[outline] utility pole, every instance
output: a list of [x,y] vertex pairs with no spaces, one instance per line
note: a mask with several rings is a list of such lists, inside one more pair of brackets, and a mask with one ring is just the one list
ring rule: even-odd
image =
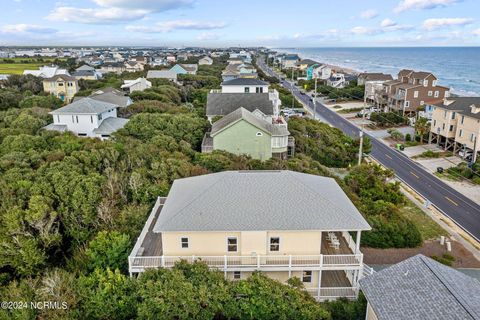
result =
[[295,107],[295,97],[293,92],[294,80],[294,68],[292,68],[292,82],[291,86],[292,102],[292,109],[296,108]]
[[472,163],[473,165],[476,161],[477,157],[477,137],[475,137],[474,140],[473,150],[472,159]]
[[359,152],[358,159],[358,165],[361,165],[362,161],[363,154],[363,143],[364,127],[366,111],[366,97],[364,94],[364,105],[362,111],[362,117],[361,130],[359,134],[360,138]]
[[315,82],[314,95],[313,99],[314,107],[314,120],[316,120],[316,106],[317,90],[317,77],[315,77]]

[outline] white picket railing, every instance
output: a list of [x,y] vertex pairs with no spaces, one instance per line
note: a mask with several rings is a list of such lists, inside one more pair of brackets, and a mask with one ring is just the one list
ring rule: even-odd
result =
[[318,300],[331,300],[336,299],[342,297],[353,299],[357,298],[358,288],[354,287],[320,287],[320,291],[318,288],[308,288],[304,289]]
[[173,267],[175,263],[181,260],[191,263],[195,261],[201,261],[214,268],[218,268],[223,270],[249,268],[261,270],[263,268],[281,268],[288,269],[296,267],[332,268],[337,267],[360,267],[363,259],[363,254],[352,254],[350,255],[282,255],[230,256],[129,256],[129,266],[131,272],[140,272],[147,268],[169,267]]

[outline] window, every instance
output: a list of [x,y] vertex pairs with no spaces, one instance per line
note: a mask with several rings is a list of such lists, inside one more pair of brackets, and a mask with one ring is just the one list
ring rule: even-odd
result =
[[91,116],[91,123],[93,123],[93,116]]
[[60,118],[58,114],[57,117],[57,122],[60,122]]
[[78,123],[79,122],[78,117],[77,115],[76,117],[76,122]]
[[447,118],[447,111],[444,111],[444,118]]
[[437,84],[437,80],[433,80],[432,83],[432,85],[434,88]]
[[465,123],[464,122],[464,117],[462,114],[461,120],[461,124]]
[[78,133],[78,136],[81,136],[84,137],[88,135],[85,133]]
[[312,271],[303,271],[302,278],[302,282],[307,283],[311,283],[312,281]]
[[472,133],[470,137],[470,142],[473,142],[475,137],[473,133]]
[[234,271],[233,275],[233,279],[241,279],[241,271]]
[[461,128],[459,131],[459,137],[462,137],[463,133],[463,131]]
[[249,93],[250,92],[250,88],[249,87],[245,87],[244,89],[244,93]]
[[182,237],[181,240],[181,248],[189,248],[189,241],[188,237]]
[[420,106],[426,105],[425,104],[425,102],[424,101],[420,101]]
[[58,86],[62,86],[63,88],[64,84],[62,83],[58,83]]
[[436,120],[434,120],[433,125],[434,126],[436,126]]
[[99,121],[102,120],[102,114],[100,114],[99,113],[98,118]]
[[262,132],[258,132],[257,131],[256,136],[263,136],[263,133]]
[[442,126],[442,130],[445,130],[445,123],[443,123]]
[[227,240],[227,251],[230,252],[237,252],[238,247],[237,242],[237,238],[235,237],[228,237]]
[[405,107],[408,108],[410,106],[410,102],[409,101],[405,101]]
[[72,114],[72,123],[75,123],[74,116]]
[[428,95],[430,98],[433,94],[433,91],[428,91]]
[[428,80],[425,79],[424,82],[424,87],[428,87]]
[[435,91],[434,97],[437,98],[439,97],[439,91]]
[[263,93],[263,87],[256,87],[256,93]]
[[451,133],[453,131],[454,127],[453,125],[450,125],[449,130]]
[[449,91],[446,91],[444,95],[446,99],[447,98],[451,95],[450,94]]
[[452,112],[452,120],[455,119],[456,113],[457,112]]
[[419,92],[418,91],[414,91],[414,98],[418,98],[419,94]]
[[279,251],[280,245],[280,238],[278,237],[271,237],[270,240],[270,251]]

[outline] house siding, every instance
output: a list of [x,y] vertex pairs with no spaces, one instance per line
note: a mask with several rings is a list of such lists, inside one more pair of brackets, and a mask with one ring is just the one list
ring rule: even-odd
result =
[[[217,134],[213,138],[213,150],[224,150],[236,154],[249,154],[253,159],[266,160],[272,158],[271,138],[270,134],[254,126],[243,120],[240,121],[225,129]],[[261,132],[263,136],[256,136],[257,132]]]

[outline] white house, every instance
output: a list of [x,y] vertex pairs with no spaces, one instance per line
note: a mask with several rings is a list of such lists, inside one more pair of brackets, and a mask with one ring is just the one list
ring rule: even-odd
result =
[[324,80],[326,80],[330,78],[332,74],[332,72],[331,68],[324,64],[323,64],[313,68],[313,77],[316,78]]
[[128,119],[117,118],[117,111],[118,105],[101,101],[87,97],[50,112],[53,117],[53,123],[46,126],[44,129],[63,132],[70,131],[78,136],[85,137],[96,137],[103,140],[109,138],[112,133],[121,128],[128,122]]
[[204,57],[200,59],[199,58],[198,64],[201,65],[212,65],[213,63],[213,59],[207,56]]
[[32,75],[37,77],[46,78],[51,78],[57,75],[70,75],[66,69],[61,69],[57,66],[45,66],[41,67],[37,70],[24,70],[23,75]]
[[152,83],[144,78],[138,78],[135,80],[124,80],[124,84],[120,87],[125,91],[131,93],[135,91],[144,91],[144,90],[152,87]]
[[221,86],[222,88],[222,93],[267,93],[269,90],[269,84],[261,80],[254,78],[238,78],[222,82]]

